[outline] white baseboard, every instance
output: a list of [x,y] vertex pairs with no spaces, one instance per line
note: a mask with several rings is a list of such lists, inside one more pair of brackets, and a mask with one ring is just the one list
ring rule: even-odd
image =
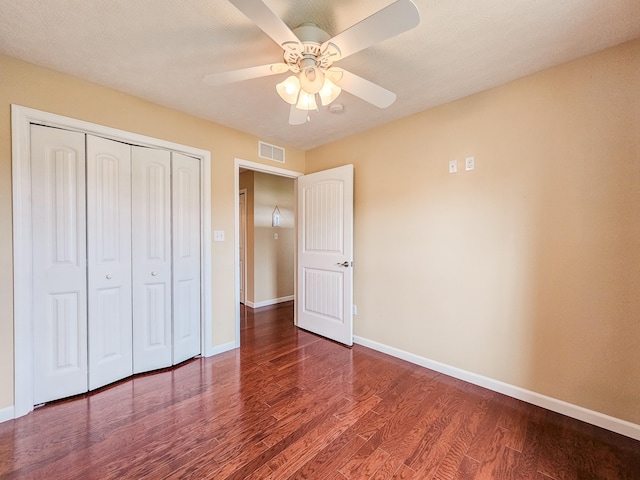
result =
[[291,301],[295,299],[294,295],[287,296],[254,303],[252,302],[245,302],[245,305],[251,308],[258,308],[266,306],[274,305],[280,303]]
[[409,362],[488,389],[532,404],[585,422],[640,441],[640,425],[636,424],[601,413],[509,384],[435,361],[361,337],[353,336],[354,343],[361,345]]
[[0,409],[0,423],[10,420],[14,419],[15,415],[14,406],[9,406],[11,407],[7,407]]
[[239,347],[234,340],[233,342],[229,342],[225,344],[214,346],[209,346],[206,350],[203,356],[208,357],[226,352],[234,349]]

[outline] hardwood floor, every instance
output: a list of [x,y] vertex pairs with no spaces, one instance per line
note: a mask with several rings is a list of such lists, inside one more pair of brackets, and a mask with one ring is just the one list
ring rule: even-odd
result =
[[242,348],[207,359],[196,359],[170,370],[135,377],[97,392],[46,405],[22,418],[0,424],[0,478],[41,479],[203,478],[214,479],[490,479],[640,479],[640,442],[633,440],[393,358],[357,345],[350,349],[292,327],[292,303],[255,310],[242,308]]

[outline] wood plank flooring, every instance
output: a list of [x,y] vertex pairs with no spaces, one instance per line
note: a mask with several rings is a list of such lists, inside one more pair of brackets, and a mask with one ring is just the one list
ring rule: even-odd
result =
[[20,419],[0,424],[0,478],[39,479],[121,479],[125,478],[270,479],[538,479],[640,479],[640,442],[583,423],[358,346],[350,349],[292,327],[292,303],[254,310],[242,307],[242,348],[207,359],[195,359],[174,369],[138,376],[90,394],[49,404]]

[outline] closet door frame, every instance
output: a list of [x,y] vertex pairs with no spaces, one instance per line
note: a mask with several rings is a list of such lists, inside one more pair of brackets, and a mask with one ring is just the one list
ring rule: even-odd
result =
[[67,117],[17,105],[12,105],[11,113],[12,123],[12,182],[13,204],[13,248],[14,268],[13,277],[14,299],[14,395],[13,417],[17,418],[33,411],[33,380],[34,376],[33,345],[32,284],[32,244],[30,142],[30,125],[35,124],[75,131],[135,145],[174,151],[196,158],[200,161],[201,247],[201,354],[206,357],[217,353],[211,342],[212,335],[211,306],[211,152],[204,150]]

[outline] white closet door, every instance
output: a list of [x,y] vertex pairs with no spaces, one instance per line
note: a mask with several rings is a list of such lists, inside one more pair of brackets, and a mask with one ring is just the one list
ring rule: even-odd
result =
[[131,147],[125,144],[87,135],[87,234],[88,270],[89,389],[92,390],[126,377],[132,375],[132,322],[131,275]]
[[142,147],[132,147],[132,208],[133,306],[133,372],[138,373],[171,366],[172,362],[171,293],[171,166],[170,152]]
[[86,267],[85,207],[85,134],[32,125],[31,132],[33,273],[34,362],[34,404],[87,392]]
[[200,162],[193,158],[173,152],[172,159],[173,263],[173,365],[200,354],[200,249]]

